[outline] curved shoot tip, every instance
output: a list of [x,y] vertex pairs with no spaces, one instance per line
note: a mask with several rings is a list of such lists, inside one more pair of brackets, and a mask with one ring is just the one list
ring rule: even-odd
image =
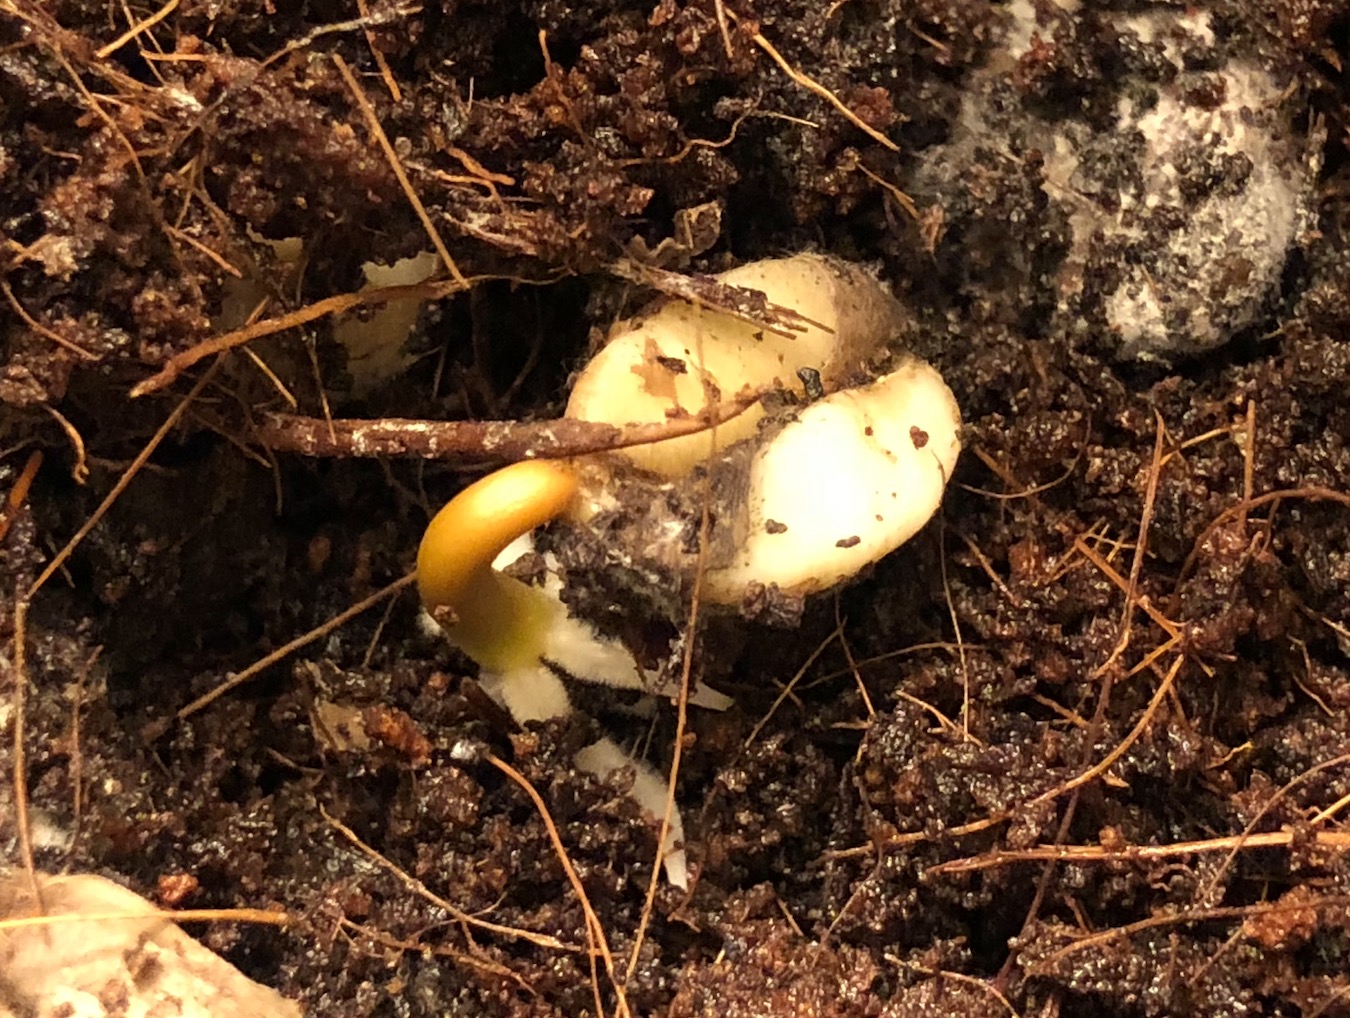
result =
[[561,514],[576,495],[578,481],[571,467],[555,461],[525,461],[505,467],[468,486],[437,513],[428,526],[419,549],[417,566],[419,591],[427,608],[448,607],[463,617],[465,598],[471,596],[490,572],[493,560],[512,540]]

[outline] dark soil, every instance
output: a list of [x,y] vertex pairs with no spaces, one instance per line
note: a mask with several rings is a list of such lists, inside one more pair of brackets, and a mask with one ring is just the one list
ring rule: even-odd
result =
[[[538,809],[490,760],[508,760],[539,792],[601,924],[634,1016],[1350,1015],[1350,190],[1345,145],[1350,6],[1337,0],[1220,0],[1207,6],[1217,41],[1194,73],[1249,59],[1286,87],[1282,107],[1318,173],[1311,216],[1278,280],[1223,348],[1173,362],[1118,362],[1100,307],[1123,265],[1089,260],[1076,298],[1061,297],[1071,229],[1024,124],[1107,123],[1125,81],[1168,74],[1118,19],[1167,5],[1084,3],[1076,15],[1039,0],[1040,34],[1014,67],[990,69],[1014,8],[975,0],[730,1],[725,38],[712,1],[371,4],[364,29],[355,4],[185,1],[111,53],[100,50],[159,5],[0,1],[0,226],[4,240],[0,438],[5,506],[3,656],[13,664],[14,607],[216,359],[135,400],[130,388],[256,309],[265,320],[362,286],[361,265],[428,251],[429,238],[339,69],[350,66],[471,290],[429,303],[412,335],[407,370],[373,382],[354,373],[325,316],[228,353],[124,492],[33,598],[27,620],[26,776],[40,868],[102,872],[172,906],[284,908],[288,928],[223,923],[193,928],[214,950],[319,1015],[584,1015],[620,1007],[614,981],[587,953],[587,922]],[[521,732],[478,690],[468,663],[418,630],[412,595],[377,606],[182,720],[175,713],[250,664],[408,572],[427,516],[474,474],[466,463],[306,457],[266,449],[254,427],[289,393],[309,416],[532,420],[556,415],[591,332],[650,297],[615,266],[707,271],[808,247],[872,263],[916,313],[921,352],[944,370],[970,429],[940,520],[837,598],[809,604],[797,630],[705,618],[694,668],[737,699],[728,713],[692,712],[678,792],[697,878],[690,896],[663,885],[642,925],[657,835],[622,788],[571,770],[571,755],[605,725],[669,764],[672,714],[635,733],[591,695],[585,714]],[[942,175],[932,160],[954,142],[963,99],[980,92],[1009,134],[979,140],[978,172]],[[886,146],[787,75],[755,41],[757,33],[896,148]],[[26,498],[17,480],[33,449],[46,455]],[[749,744],[787,682],[829,641]],[[303,237],[299,262],[267,242]],[[14,816],[14,787],[3,782],[0,817]],[[0,833],[17,864],[15,824]],[[390,863],[362,853],[337,822]]]

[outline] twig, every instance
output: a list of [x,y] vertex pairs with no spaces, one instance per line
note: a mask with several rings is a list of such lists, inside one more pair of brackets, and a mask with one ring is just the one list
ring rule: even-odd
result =
[[292,919],[285,911],[267,909],[234,908],[230,909],[195,909],[178,911],[157,909],[143,911],[94,913],[78,912],[0,919],[0,930],[11,930],[38,926],[43,927],[67,923],[88,922],[139,921],[159,919],[175,922],[235,922],[281,926],[289,925]]
[[363,612],[384,598],[396,594],[413,583],[417,577],[414,571],[391,583],[334,616],[326,622],[278,648],[241,671],[229,676],[224,682],[179,710],[174,716],[176,720],[182,720],[201,710],[229,691],[249,680],[262,671],[288,656],[295,651],[321,638]]
[[69,779],[72,790],[72,820],[65,867],[68,871],[74,859],[82,835],[84,810],[83,789],[84,775],[81,728],[81,713],[84,703],[85,685],[89,674],[102,652],[102,646],[97,646],[76,673],[76,679],[72,699],[70,734],[70,768]]
[[142,381],[132,388],[130,395],[136,398],[155,392],[171,384],[185,371],[207,357],[239,347],[254,340],[358,308],[379,306],[394,300],[409,299],[434,300],[461,289],[458,283],[441,282],[379,288],[333,296],[284,314],[247,325],[207,340],[170,358],[156,374]]
[[899,206],[916,222],[922,222],[922,217],[916,204],[910,196],[896,185],[886,180],[866,166],[861,159],[857,157],[848,168],[855,169],[862,173],[889,193]]
[[13,622],[14,633],[13,668],[14,689],[12,706],[14,718],[12,758],[13,795],[21,860],[29,880],[31,892],[40,914],[46,912],[45,902],[35,863],[27,785],[25,720],[28,679],[26,664],[26,622],[29,600],[21,595],[16,597]]
[[1235,906],[1193,910],[1189,912],[1160,914],[1122,927],[1114,928],[1083,938],[1036,962],[1026,969],[1026,974],[1033,977],[1050,970],[1052,966],[1075,953],[1150,929],[1227,919],[1247,919],[1253,917],[1307,909],[1330,908],[1343,908],[1350,903],[1350,896],[1335,895],[1318,899],[1289,902],[1283,901],[1261,905]]
[[579,952],[580,948],[549,935],[491,922],[472,915],[431,891],[426,885],[367,844],[349,827],[331,815],[321,804],[318,810],[325,821],[363,855],[389,872],[410,890],[447,914],[457,922],[509,938],[524,940],[539,947],[573,953]]
[[882,957],[898,966],[927,975],[940,982],[944,978],[965,984],[996,999],[1013,1018],[1021,1018],[1020,1014],[1004,994],[987,980],[951,970],[931,968],[907,961],[894,954],[887,953]]
[[1232,864],[1239,850],[1258,835],[1252,834],[1256,826],[1267,813],[1293,790],[1301,784],[1324,771],[1350,762],[1350,752],[1333,757],[1311,767],[1289,781],[1267,800],[1247,824],[1238,840],[1234,843],[1229,854],[1215,872],[1197,889],[1195,900],[1203,903],[1214,893],[1222,876]]
[[971,683],[969,665],[960,624],[960,619],[951,590],[945,546],[945,536],[947,529],[946,516],[944,512],[941,517],[939,548],[939,563],[944,597],[953,631],[954,639],[958,652],[958,660],[962,678],[961,730],[964,741],[972,741],[970,730],[971,698]]
[[815,328],[831,334],[834,330],[827,325],[809,318],[793,308],[769,301],[764,292],[755,288],[723,282],[711,276],[678,272],[627,257],[620,257],[606,267],[613,275],[656,290],[665,296],[728,315],[752,326],[789,339],[795,338],[794,334]]
[[[1097,727],[1109,703],[1113,680],[1111,667],[1129,646],[1135,611],[1141,600],[1138,594],[1138,586],[1146,556],[1148,537],[1156,501],[1162,467],[1165,424],[1160,414],[1155,410],[1155,444],[1146,486],[1145,497],[1139,520],[1139,531],[1134,550],[1116,646],[1103,664],[1094,669],[1093,677],[1104,677],[1103,688],[1093,725]],[[1086,743],[1091,746],[1095,740],[1094,731]]]
[[348,66],[339,54],[333,53],[332,59],[356,101],[367,123],[368,128],[379,145],[407,198],[428,236],[448,273],[460,289],[467,289],[469,284],[452,257],[416,192],[413,188],[401,161],[380,122],[373,106]]
[[175,10],[179,4],[179,0],[169,0],[158,11],[130,27],[120,37],[97,50],[94,55],[98,60],[105,60],[123,46],[142,33],[155,26]]
[[806,673],[824,652],[842,633],[836,628],[815,648],[780,692],[768,710],[752,729],[745,740],[742,749],[748,749],[784,701],[790,696],[797,685]]
[[754,393],[715,406],[704,412],[664,422],[621,426],[563,418],[539,422],[495,421],[437,421],[391,418],[375,420],[334,419],[330,422],[322,419],[280,414],[267,415],[253,436],[273,452],[293,452],[312,457],[401,457],[474,463],[509,462],[532,458],[563,458],[622,449],[703,432],[744,412],[757,403],[763,393]]
[[0,512],[0,542],[3,542],[17,514],[27,499],[32,484],[43,461],[42,450],[34,450],[29,456],[23,468],[16,479],[4,501],[3,508]]
[[[787,60],[757,29],[751,34],[751,38],[783,71],[795,83],[827,101],[851,123],[881,145],[894,152],[900,152],[899,146],[867,123],[851,110],[830,90],[803,72],[793,67]],[[733,21],[739,24],[741,19],[732,11],[726,11],[727,16]]]
[[[1082,556],[1123,592],[1128,589],[1128,581],[1115,570],[1106,559],[1081,536],[1074,540],[1073,550]],[[1138,607],[1142,608],[1152,621],[1167,633],[1170,640],[1179,640],[1182,634],[1179,625],[1170,619],[1154,606],[1149,598],[1137,598]]]
[[[996,492],[976,487],[960,482],[955,483],[964,490],[997,501],[1009,501],[1032,497],[1054,488],[1067,481],[1076,471],[1086,451],[1091,427],[1089,423],[1085,430],[1083,441],[1079,445],[1073,459],[1063,473],[1051,481],[1025,488],[1019,491],[1005,492]],[[987,452],[977,446],[973,450],[978,458],[1007,482],[1008,478],[998,469],[998,465]]]
[[508,763],[489,752],[484,758],[520,787],[529,797],[539,814],[569,881],[578,897],[587,922],[588,935],[601,955],[618,1001],[620,1015],[631,1015],[623,985],[618,979],[613,957],[603,926],[595,912],[579,876],[568,854],[546,804],[539,793],[526,777]]
[[1286,830],[1253,834],[1244,834],[1168,844],[1115,847],[1100,845],[1046,845],[1017,850],[994,851],[982,855],[935,864],[924,871],[926,877],[987,870],[1023,862],[1050,861],[1066,863],[1115,862],[1137,862],[1170,859],[1180,856],[1249,849],[1290,847],[1295,843],[1338,851],[1350,851],[1350,832],[1314,832],[1310,835]]
[[[402,102],[402,93],[383,52],[377,44],[375,34],[371,27],[367,26],[364,30],[365,38],[391,98],[396,103]],[[358,11],[363,19],[370,19],[370,12],[367,0],[357,0]]]
[[53,342],[88,362],[96,362],[99,358],[94,354],[39,322],[30,315],[17,298],[6,280],[0,277],[0,289],[15,312],[33,332]]
[[242,279],[245,274],[223,256],[204,243],[185,231],[166,223],[163,227],[164,232],[171,238],[187,244],[192,247],[223,271],[235,278]]
[[854,680],[870,721],[875,719],[877,713],[854,656],[845,631],[846,621],[842,615],[839,592],[836,591],[833,602],[835,625],[839,643],[848,669]]
[[84,441],[78,430],[66,417],[48,403],[41,406],[55,420],[65,433],[73,448],[75,455],[75,461],[71,468],[71,478],[78,484],[82,486],[86,484],[89,474],[86,449]]
[[1277,490],[1247,499],[1228,507],[1212,520],[1196,539],[1178,574],[1175,588],[1180,589],[1181,585],[1192,573],[1202,548],[1215,531],[1230,519],[1241,516],[1250,510],[1267,504],[1280,502],[1286,499],[1298,499],[1312,501],[1331,501],[1350,508],[1350,495],[1319,485],[1309,485],[1303,487]]
[[[1255,451],[1257,435],[1256,424],[1257,402],[1254,398],[1247,403],[1245,425],[1242,431],[1243,437],[1242,447],[1243,461],[1243,504],[1249,504],[1254,494],[1254,471]],[[1240,527],[1245,531],[1247,520],[1245,508],[1240,514]]]
[[677,700],[677,716],[671,763],[668,774],[668,787],[657,837],[658,862],[654,866],[647,887],[642,911],[624,978],[625,985],[632,979],[640,960],[641,948],[650,923],[656,891],[662,872],[662,857],[676,807],[676,786],[682,760],[688,717],[688,705],[702,594],[705,577],[711,523],[712,475],[710,470],[704,475],[697,549],[688,620],[683,636],[684,643],[679,692]]
[[[36,868],[29,807],[26,766],[26,702],[29,682],[26,657],[27,643],[26,624],[29,602],[22,589],[24,582],[21,577],[17,583],[13,621],[14,643],[12,657],[13,694],[12,699],[13,728],[12,765],[13,795],[21,860],[29,880],[31,893],[40,913],[45,912],[45,903]],[[5,532],[25,500],[32,481],[42,462],[41,451],[34,451],[6,499],[6,511],[2,522]]]
[[424,943],[419,935],[410,940],[395,937],[384,931],[353,922],[344,915],[338,915],[336,919],[337,926],[347,934],[347,941],[356,946],[358,937],[368,939],[381,946],[414,955],[431,955],[448,958],[459,964],[467,965],[498,978],[509,981],[533,998],[537,998],[540,994],[528,981],[505,965],[442,945]]
[[[319,39],[330,34],[339,34],[383,26],[420,12],[423,8],[415,3],[396,3],[370,15],[319,26],[299,37],[291,40],[260,63],[258,67],[259,72],[284,59],[293,53],[307,50]],[[217,101],[217,106],[230,96],[228,92]]]
[[31,587],[27,595],[30,599],[69,558],[74,551],[99,522],[176,425],[191,404],[217,372],[221,363],[218,359],[197,381],[187,395],[182,398],[150,439],[129,465],[101,503],[45,568]]
[[714,0],[715,13],[723,43],[726,56],[729,62],[733,59],[734,55],[727,14],[723,0]]
[[1104,773],[1125,754],[1144,732],[1163,700],[1171,690],[1185,660],[1184,655],[1178,655],[1155,692],[1139,721],[1120,743],[1098,763],[1064,784],[1051,789],[1032,799],[1026,806],[1033,807],[1052,800],[1067,792],[1078,788]]

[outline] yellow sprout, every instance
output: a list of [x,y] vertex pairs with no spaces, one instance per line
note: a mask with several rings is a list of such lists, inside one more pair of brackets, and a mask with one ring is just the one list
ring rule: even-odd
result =
[[528,461],[510,465],[472,484],[449,502],[431,521],[421,543],[418,556],[418,583],[424,605],[439,617],[454,643],[484,668],[501,673],[535,665],[543,653],[551,626],[564,611],[562,604],[541,591],[492,568],[493,561],[511,541],[564,512],[577,492],[577,477],[567,465],[556,462]]

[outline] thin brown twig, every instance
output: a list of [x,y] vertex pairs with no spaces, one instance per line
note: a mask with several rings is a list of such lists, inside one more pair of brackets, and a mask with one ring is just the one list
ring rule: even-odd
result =
[[1154,694],[1138,722],[1124,738],[1100,762],[1084,771],[1076,777],[1037,796],[1028,803],[1029,808],[1052,800],[1067,792],[1077,789],[1104,773],[1127,752],[1143,733],[1164,699],[1168,695],[1185,660],[1184,655],[1178,655]]
[[1336,895],[1318,899],[1264,904],[1196,909],[1187,912],[1156,915],[1125,926],[1109,929],[1080,939],[1038,961],[1027,970],[1027,976],[1034,976],[1047,971],[1055,964],[1071,955],[1086,949],[1139,933],[1150,929],[1227,919],[1242,919],[1290,911],[1331,907],[1344,907],[1350,903],[1350,896]]
[[[682,758],[687,727],[689,695],[711,525],[712,474],[709,470],[704,476],[697,549],[688,620],[683,637],[684,641],[679,692],[677,700],[677,721],[666,795],[657,838],[658,857],[664,852],[674,813],[677,781]],[[648,883],[642,911],[624,978],[625,985],[632,979],[640,960],[641,948],[650,922],[656,891],[662,872],[662,859],[658,859]]]
[[[417,13],[423,9],[416,3],[395,3],[367,16],[318,26],[298,37],[291,40],[263,60],[259,66],[260,71],[286,58],[293,53],[308,50],[318,39],[331,34],[339,34],[388,25]],[[228,98],[228,94],[217,100],[217,104]]]
[[461,289],[467,289],[470,284],[458,267],[412,185],[403,164],[379,121],[376,111],[349,67],[339,54],[333,53],[331,57],[353,96],[366,121],[368,128],[383,152],[405,195],[421,223],[449,275]]
[[[1085,558],[1122,591],[1128,590],[1128,581],[1115,570],[1103,556],[1080,536],[1074,542],[1074,550]],[[1142,608],[1149,618],[1173,639],[1178,639],[1181,634],[1180,627],[1154,606],[1149,598],[1137,598],[1137,605]]]
[[753,108],[738,115],[729,128],[727,137],[720,141],[702,138],[688,139],[674,155],[654,158],[648,157],[637,157],[618,160],[616,164],[620,169],[635,166],[646,166],[654,164],[673,165],[680,163],[698,148],[719,149],[731,144],[736,138],[740,127],[754,112]]
[[1023,602],[1007,585],[994,569],[993,565],[974,540],[962,531],[953,527],[952,531],[966,546],[985,574],[999,591],[1003,594],[1014,607],[1019,609],[1023,608]]
[[236,922],[280,926],[290,925],[292,919],[285,911],[267,909],[234,908],[230,909],[192,909],[180,911],[157,909],[143,911],[94,913],[84,912],[48,914],[0,919],[0,931],[34,927],[41,927],[80,922],[142,921],[150,919],[158,919],[176,922]]
[[171,238],[187,244],[196,250],[227,274],[241,280],[245,274],[222,255],[215,251],[206,244],[180,228],[166,223],[163,227],[164,232]]
[[29,806],[26,765],[26,728],[25,723],[27,692],[29,682],[26,664],[26,622],[29,605],[28,598],[20,594],[16,597],[13,621],[14,636],[13,667],[14,688],[12,705],[14,718],[13,724],[12,771],[14,805],[21,861],[29,881],[31,893],[40,913],[45,914],[46,909],[44,896],[36,868]]
[[84,539],[101,520],[179,421],[188,408],[218,371],[222,361],[217,360],[202,375],[175,407],[126,469],[101,503],[48,564],[31,587],[27,595],[30,599],[69,558]]
[[591,147],[595,144],[591,134],[585,129],[564,86],[566,74],[553,60],[548,43],[548,34],[546,29],[541,28],[538,32],[537,39],[545,70],[545,80],[551,87],[552,92],[558,103],[563,109],[571,126],[579,139],[585,146]]
[[94,55],[99,60],[105,60],[115,52],[142,33],[149,30],[162,21],[177,8],[180,0],[168,0],[159,10],[129,27],[121,36],[97,50]]
[[724,0],[714,0],[714,9],[727,60],[731,61],[734,57],[732,42],[729,27],[729,23]]
[[386,870],[411,891],[445,912],[457,922],[512,939],[524,940],[539,947],[572,953],[580,952],[581,948],[548,935],[492,922],[469,913],[431,891],[426,885],[362,840],[352,829],[330,814],[321,804],[319,811],[325,822],[367,858]]
[[375,420],[323,419],[283,414],[267,414],[252,436],[273,452],[293,452],[312,457],[375,458],[400,457],[473,463],[511,462],[532,458],[566,458],[618,450],[704,432],[751,409],[764,394],[752,393],[697,413],[660,422],[621,426],[566,418],[546,421],[438,421],[388,418]]
[[97,646],[78,670],[72,698],[69,759],[70,769],[69,779],[72,790],[72,818],[69,842],[66,858],[66,869],[71,865],[80,842],[83,826],[84,799],[83,793],[84,770],[81,737],[81,716],[87,679],[89,674],[102,652],[103,647]]
[[[165,51],[163,46],[151,31],[145,31],[145,41],[138,46],[138,51],[152,51],[160,55]],[[169,87],[169,82],[156,64],[150,62],[147,67],[160,87]],[[118,0],[124,17],[128,25],[134,25],[137,20],[132,11],[128,0]]]
[[511,765],[489,752],[484,758],[520,787],[528,796],[539,814],[561,864],[579,900],[587,922],[588,934],[604,963],[618,1002],[619,1015],[631,1015],[623,983],[619,979],[605,931],[591,904],[581,879],[574,866],[543,798],[528,779]]
[[[372,27],[367,24],[364,28],[364,35],[385,85],[389,92],[392,100],[396,103],[402,102],[402,93],[383,52],[379,47]],[[370,12],[367,0],[357,0],[357,7],[362,19],[367,21],[370,17]]]
[[1350,793],[1342,796],[1332,804],[1319,810],[1318,813],[1311,817],[1309,821],[1310,824],[1319,824],[1333,817],[1348,805],[1350,805]]
[[1134,614],[1140,602],[1137,591],[1146,555],[1147,541],[1155,505],[1162,467],[1165,433],[1165,424],[1160,414],[1155,410],[1156,429],[1154,450],[1147,478],[1144,501],[1139,522],[1139,531],[1134,550],[1116,646],[1103,664],[1094,669],[1094,676],[1105,676],[1098,711],[1099,716],[1104,713],[1105,706],[1109,704],[1112,681],[1110,669],[1128,647],[1131,639]]
[[1203,902],[1213,894],[1222,876],[1232,864],[1244,844],[1253,837],[1256,826],[1270,810],[1301,784],[1324,771],[1350,762],[1350,752],[1330,758],[1309,768],[1285,784],[1265,802],[1248,823],[1223,862],[1209,878],[1197,889],[1195,900]]
[[953,630],[954,641],[958,651],[958,662],[962,677],[962,690],[961,729],[963,737],[966,741],[972,741],[970,730],[971,696],[971,681],[968,660],[960,625],[960,620],[951,591],[945,547],[946,517],[944,512],[941,517],[939,549],[939,561],[944,598]]
[[420,938],[406,939],[395,937],[386,932],[354,922],[344,915],[336,916],[337,925],[347,934],[346,941],[356,947],[363,946],[357,938],[367,938],[380,946],[412,954],[426,954],[449,958],[459,964],[467,965],[514,984],[534,999],[539,996],[538,991],[520,975],[503,964],[443,945],[424,943]]
[[[1031,486],[1019,491],[1007,492],[995,492],[956,481],[959,487],[971,493],[997,501],[1010,501],[1033,497],[1052,489],[1066,482],[1076,471],[1087,449],[1087,434],[1079,445],[1073,459],[1063,473],[1049,482]],[[988,465],[994,462],[985,451],[976,447],[976,456]]]
[[922,222],[922,217],[917,205],[912,198],[900,188],[873,171],[858,158],[853,160],[847,168],[855,169],[862,173],[890,194],[899,206],[916,222]]
[[935,980],[948,979],[968,985],[995,998],[1013,1018],[1021,1018],[1020,1014],[1004,994],[988,980],[946,969],[936,969],[906,961],[894,954],[886,953],[884,957],[898,966],[930,976]]
[[1170,859],[1181,856],[1250,849],[1292,847],[1295,843],[1337,851],[1350,851],[1350,832],[1332,831],[1313,832],[1310,836],[1300,832],[1284,831],[1243,834],[1167,844],[1114,847],[1103,845],[1042,845],[1025,849],[992,851],[981,855],[939,863],[925,869],[925,877],[994,869],[1023,862],[1048,861],[1079,864],[1097,862],[1140,862]]
[[[863,120],[830,90],[802,71],[794,67],[757,29],[750,37],[780,68],[793,82],[825,100],[852,124],[875,141],[891,151],[900,152],[899,146]],[[738,25],[741,19],[732,11],[726,11],[727,16]]]
[[335,437],[331,407],[323,377],[323,373],[318,356],[317,345],[310,336],[306,336],[302,342],[309,361],[321,407],[324,422],[331,438]]
[[84,360],[90,362],[99,360],[97,356],[32,317],[17,298],[7,280],[0,277],[0,288],[13,310],[33,332],[53,342]]
[[833,604],[836,629],[841,650],[844,656],[847,668],[854,680],[870,720],[876,719],[876,711],[863,679],[845,632],[846,621],[842,615],[839,593],[836,591]]
[[1202,548],[1215,531],[1226,522],[1251,510],[1267,504],[1280,502],[1286,499],[1295,499],[1313,501],[1331,501],[1350,508],[1350,495],[1319,485],[1309,485],[1301,487],[1277,490],[1247,499],[1226,508],[1211,521],[1196,539],[1179,572],[1176,584],[1178,588],[1191,575]]
[[797,685],[811,667],[824,652],[838,637],[838,629],[832,631],[815,649],[807,658],[780,692],[768,710],[752,729],[743,744],[743,749],[748,749],[782,704],[790,696]]
[[298,408],[299,404],[296,398],[259,354],[249,347],[244,347],[243,352],[254,364],[288,405],[294,410]]
[[1307,1018],[1318,1018],[1327,1013],[1332,1006],[1350,994],[1350,986],[1342,986],[1319,1004],[1315,1009],[1308,1013]]
[[43,454],[41,450],[34,450],[28,458],[6,497],[0,515],[0,542],[4,541],[15,518],[27,499],[32,485],[43,462]]
[[[955,644],[947,641],[934,641],[915,644],[869,657],[859,659],[854,663],[857,669],[868,667],[901,657],[924,651],[941,650],[954,654],[957,650]],[[809,683],[802,685],[802,689],[811,689],[820,684],[851,674],[853,669],[846,667],[821,676]],[[969,650],[985,649],[984,644],[966,644]],[[948,724],[955,724],[948,720]]]
[[397,599],[390,597],[383,614],[373,631],[362,660],[361,669],[368,669],[377,651],[385,628],[397,604]]
[[267,668],[285,658],[295,651],[323,637],[385,598],[396,594],[415,582],[416,574],[414,570],[349,607],[322,624],[283,645],[239,672],[231,675],[225,681],[179,710],[173,717],[177,720],[182,720],[198,712],[231,690],[248,681]]
[[379,306],[394,300],[409,299],[434,300],[459,290],[458,284],[442,282],[378,288],[328,297],[293,311],[252,323],[208,339],[168,359],[157,373],[143,380],[131,389],[130,395],[135,399],[157,391],[171,384],[187,370],[209,356],[225,352],[260,338],[305,325],[323,318],[360,308]]
[[78,484],[82,486],[87,483],[89,473],[86,448],[83,438],[78,430],[63,414],[49,404],[45,403],[41,406],[58,424],[66,435],[72,446],[75,456],[75,461],[71,468],[71,478]]
[[[1243,463],[1243,504],[1250,503],[1254,493],[1254,469],[1256,438],[1256,421],[1257,405],[1254,398],[1247,403],[1245,425],[1243,432],[1244,440],[1242,445]],[[1241,529],[1246,530],[1247,514],[1244,509],[1239,517]]]

